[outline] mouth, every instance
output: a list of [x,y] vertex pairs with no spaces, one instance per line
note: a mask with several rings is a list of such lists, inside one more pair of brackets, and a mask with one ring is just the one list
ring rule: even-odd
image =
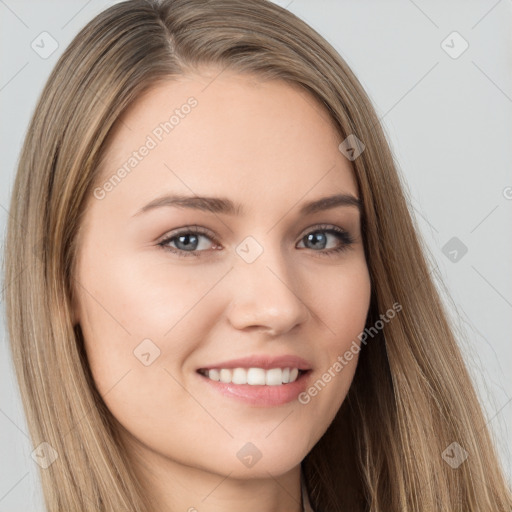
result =
[[252,367],[247,368],[241,367],[235,368],[200,368],[197,372],[210,380],[226,384],[258,386],[279,386],[294,383],[310,370],[301,370],[296,367],[275,368],[265,369],[266,368]]
[[222,365],[217,365],[207,368],[199,368],[196,373],[202,382],[206,385],[205,392],[210,394],[213,400],[220,396],[232,403],[238,403],[261,408],[270,408],[282,406],[297,400],[299,396],[307,387],[313,370],[306,366],[302,368],[297,367],[302,362],[286,359],[282,367],[275,365],[279,362],[260,361],[260,366],[254,366],[254,362],[248,366],[243,366],[241,360],[237,361],[235,366],[233,361]]

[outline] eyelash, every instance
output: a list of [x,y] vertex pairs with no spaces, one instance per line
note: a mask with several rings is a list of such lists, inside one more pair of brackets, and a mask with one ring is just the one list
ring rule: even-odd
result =
[[[180,236],[190,234],[202,235],[208,237],[213,243],[218,245],[217,241],[211,233],[196,226],[189,226],[171,234],[157,244],[164,250],[173,253],[180,257],[199,257],[200,253],[207,251],[186,251],[168,246],[171,241]],[[318,251],[312,251],[323,256],[334,256],[349,249],[354,242],[353,237],[346,231],[333,225],[320,225],[314,227],[303,236],[300,240],[301,242],[307,235],[320,232],[328,233],[337,235],[342,243],[337,248]]]

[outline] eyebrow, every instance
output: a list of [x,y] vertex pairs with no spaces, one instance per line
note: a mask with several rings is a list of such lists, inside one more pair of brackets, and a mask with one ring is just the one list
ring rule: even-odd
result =
[[[167,195],[155,199],[138,210],[133,216],[137,216],[148,211],[163,207],[173,207],[194,209],[204,211],[215,213],[221,213],[231,215],[244,215],[244,210],[242,205],[234,202],[227,198],[178,195]],[[338,207],[356,207],[361,214],[362,210],[362,203],[360,199],[350,194],[336,194],[305,203],[300,207],[300,214],[305,215]]]

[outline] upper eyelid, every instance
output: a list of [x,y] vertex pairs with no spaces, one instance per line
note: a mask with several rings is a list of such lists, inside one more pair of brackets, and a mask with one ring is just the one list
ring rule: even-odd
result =
[[177,228],[165,234],[158,239],[156,243],[161,243],[169,240],[183,234],[194,233],[210,237],[213,241],[217,241],[216,235],[210,230],[194,225],[189,226],[185,226],[181,228]]

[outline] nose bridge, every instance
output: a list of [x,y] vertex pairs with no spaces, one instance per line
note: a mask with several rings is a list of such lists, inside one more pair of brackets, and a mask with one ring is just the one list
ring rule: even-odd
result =
[[271,329],[275,332],[284,332],[303,322],[307,319],[308,309],[296,290],[297,281],[293,282],[293,270],[283,254],[279,243],[271,243],[272,237],[268,235],[259,237],[247,236],[235,249],[234,267],[232,277],[234,284],[232,290],[232,306],[229,314],[231,323],[238,328],[253,326],[259,326]]

